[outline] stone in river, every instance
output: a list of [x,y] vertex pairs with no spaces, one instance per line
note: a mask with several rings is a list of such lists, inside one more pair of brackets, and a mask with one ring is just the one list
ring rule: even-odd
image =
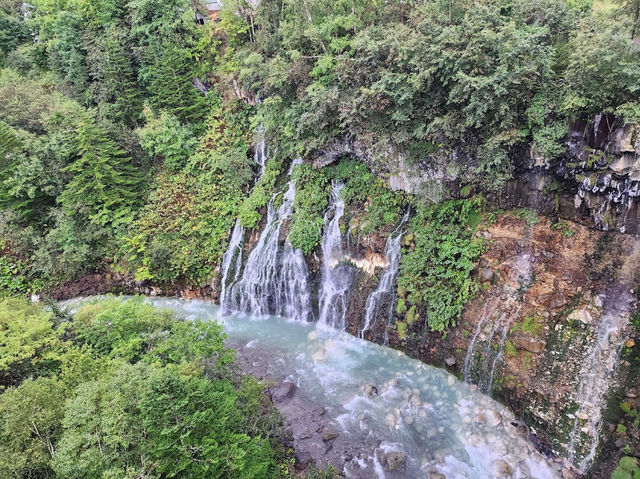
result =
[[496,427],[500,424],[502,420],[502,416],[497,412],[492,410],[487,410],[485,413],[485,417],[488,425],[492,427]]
[[404,469],[406,464],[406,454],[401,451],[390,451],[385,454],[385,458],[388,471],[393,471],[397,470]]
[[295,394],[296,388],[295,384],[287,381],[282,383],[275,391],[272,396],[272,400],[277,403],[282,402],[287,399],[290,399]]
[[321,436],[323,441],[327,442],[332,440],[338,437],[340,435],[339,434],[333,427],[329,426],[323,429],[322,434]]
[[506,479],[511,478],[512,473],[512,469],[505,461],[501,460],[495,460],[491,466],[493,475],[497,479]]

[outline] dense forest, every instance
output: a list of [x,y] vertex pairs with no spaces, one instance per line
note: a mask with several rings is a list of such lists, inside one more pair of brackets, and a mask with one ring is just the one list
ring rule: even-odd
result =
[[84,304],[73,317],[58,308],[48,311],[17,297],[0,301],[0,386],[2,390],[0,397],[0,474],[6,478],[118,478],[169,477],[264,478],[285,476],[287,471],[287,453],[282,444],[281,418],[262,393],[262,387],[256,380],[238,373],[233,366],[234,352],[224,347],[222,329],[215,323],[179,321],[172,313],[144,304],[140,298],[123,301],[112,299]]
[[[257,5],[227,1],[217,21],[200,25],[193,13],[204,6],[187,2],[40,0],[31,5],[3,0],[1,18],[0,126],[2,165],[0,189],[4,287],[19,293],[73,279],[92,271],[113,270],[157,283],[206,282],[220,261],[236,216],[248,227],[254,229],[279,177],[292,157],[320,158],[337,143],[356,139],[374,160],[374,172],[387,171],[401,158],[408,162],[436,161],[447,149],[465,153],[446,157],[447,165],[470,188],[499,189],[514,170],[514,153],[529,143],[537,154],[548,159],[562,154],[570,122],[607,111],[631,123],[640,121],[640,48],[634,39],[640,20],[640,3],[580,0],[379,2],[371,1],[262,1]],[[291,234],[292,243],[307,252],[316,247],[329,175],[357,176],[348,171],[326,172],[302,166],[299,173],[305,182],[298,195]],[[350,197],[355,201],[374,198],[373,218],[385,224],[396,221],[406,201],[363,176],[360,189]],[[271,153],[266,173],[249,196],[256,168],[252,158],[259,131],[266,136]]]

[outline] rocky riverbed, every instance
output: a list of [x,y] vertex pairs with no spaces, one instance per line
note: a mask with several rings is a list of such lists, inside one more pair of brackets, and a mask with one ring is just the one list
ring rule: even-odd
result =
[[[238,363],[242,370],[270,383],[272,398],[286,419],[300,468],[311,462],[319,466],[332,464],[348,478],[473,478],[554,479],[570,473],[560,460],[552,460],[537,451],[525,425],[507,408],[479,391],[477,387],[461,382],[445,371],[426,365],[397,351],[355,338],[343,332],[317,329],[314,324],[296,322],[270,316],[259,318],[232,316],[223,321],[230,343],[237,349]],[[208,302],[156,298],[149,300],[160,306],[170,307],[186,318],[217,319],[218,307]]]

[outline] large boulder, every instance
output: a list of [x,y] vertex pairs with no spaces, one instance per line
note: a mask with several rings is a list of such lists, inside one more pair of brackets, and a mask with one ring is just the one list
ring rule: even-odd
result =
[[313,460],[311,455],[308,451],[302,450],[300,451],[296,451],[295,456],[295,466],[298,471],[304,470]]
[[295,384],[291,382],[286,381],[281,384],[275,391],[272,396],[272,400],[277,403],[282,402],[293,397],[297,388]]
[[386,468],[390,471],[394,471],[404,469],[406,465],[406,454],[401,451],[390,451],[386,452],[384,456],[386,464]]

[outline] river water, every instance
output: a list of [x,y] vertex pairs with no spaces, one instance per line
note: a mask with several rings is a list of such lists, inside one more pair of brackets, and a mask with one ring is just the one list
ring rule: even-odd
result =
[[[230,344],[243,345],[244,350],[256,349],[252,360],[260,362],[260,351],[270,351],[264,358],[285,378],[298,386],[298,393],[308,401],[325,409],[327,418],[336,425],[341,438],[347,438],[357,451],[343,466],[347,477],[428,478],[464,479],[477,479],[501,477],[546,479],[558,477],[552,464],[534,449],[511,412],[503,406],[445,371],[414,360],[395,350],[359,339],[342,332],[315,328],[315,324],[288,320],[272,316],[254,319],[246,315],[233,315],[223,320]],[[218,306],[203,301],[154,298],[148,300],[157,306],[170,308],[180,316],[189,319],[218,320]],[[395,471],[388,471],[384,455],[390,452],[406,453],[406,465]]]

